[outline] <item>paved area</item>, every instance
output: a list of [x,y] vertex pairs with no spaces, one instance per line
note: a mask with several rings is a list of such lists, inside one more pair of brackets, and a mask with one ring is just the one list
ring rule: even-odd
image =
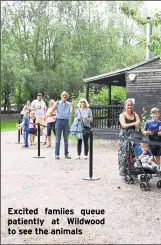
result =
[[[45,158],[33,158],[37,153],[37,146],[30,147],[29,149],[21,149],[21,145],[15,143],[17,139],[17,131],[6,132],[1,134],[2,151],[1,172],[2,177],[1,212],[1,240],[2,244],[104,244],[161,244],[161,190],[156,187],[157,178],[153,178],[151,182],[151,191],[147,192],[140,191],[140,183],[136,180],[134,185],[127,185],[122,177],[118,175],[117,154],[117,144],[110,141],[94,140],[93,171],[93,175],[101,178],[93,182],[81,179],[89,176],[89,163],[87,159],[75,160],[76,156],[76,145],[70,142],[70,148],[71,160],[64,159],[63,152],[63,142],[61,146],[61,159],[57,161],[54,158],[54,146],[51,148],[46,148],[41,144],[41,156],[45,156]],[[91,225],[83,224],[67,225],[67,217],[73,218],[98,219],[104,219],[105,224],[92,224]],[[8,219],[33,219],[34,217],[44,219],[43,226],[32,224],[33,225],[23,224],[12,224],[8,227]],[[8,215],[8,208],[20,209],[25,208],[34,209],[38,208],[38,215]],[[55,235],[50,233],[52,229],[75,229],[82,229],[82,234],[60,234]],[[74,210],[74,214],[55,215],[49,214],[45,214],[45,207],[49,209]],[[84,216],[80,213],[82,209],[105,210],[105,214],[91,214]],[[49,234],[45,235],[38,235],[34,233],[36,227],[44,229],[48,229]],[[31,229],[33,234],[21,235],[19,234],[19,229]],[[17,230],[15,235],[8,235],[8,228]],[[51,224],[52,219],[60,218],[60,224]]]

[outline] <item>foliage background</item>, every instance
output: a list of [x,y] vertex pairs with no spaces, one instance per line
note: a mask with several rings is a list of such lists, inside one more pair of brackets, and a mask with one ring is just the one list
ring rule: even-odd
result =
[[[27,99],[33,100],[38,91],[42,91],[47,101],[50,98],[59,99],[62,90],[67,90],[70,94],[70,99],[77,101],[81,97],[85,97],[85,87],[84,78],[119,69],[135,64],[145,59],[146,50],[146,25],[147,21],[146,16],[147,8],[145,2],[141,1],[36,1],[17,1],[10,3],[2,0],[1,8],[1,103],[9,107],[9,103],[25,103]],[[156,11],[150,20],[153,25],[153,34],[151,37],[151,45],[152,55],[161,55],[161,12]],[[108,104],[108,92],[106,87],[99,87],[97,91],[95,87],[91,87],[90,97],[91,103],[104,104]],[[114,87],[112,90],[112,100],[118,99],[122,103],[126,96],[126,92],[124,88]]]

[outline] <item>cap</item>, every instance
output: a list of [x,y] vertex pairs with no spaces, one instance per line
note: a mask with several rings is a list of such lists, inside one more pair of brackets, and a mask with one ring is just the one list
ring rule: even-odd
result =
[[42,96],[42,93],[37,93],[37,96]]

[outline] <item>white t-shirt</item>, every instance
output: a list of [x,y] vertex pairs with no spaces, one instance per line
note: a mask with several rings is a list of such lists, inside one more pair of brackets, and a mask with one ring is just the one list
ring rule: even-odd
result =
[[36,109],[35,112],[35,117],[38,118],[44,118],[46,109],[46,105],[44,101],[43,100],[39,101],[38,99],[35,99],[31,104],[32,107],[40,107],[40,109]]

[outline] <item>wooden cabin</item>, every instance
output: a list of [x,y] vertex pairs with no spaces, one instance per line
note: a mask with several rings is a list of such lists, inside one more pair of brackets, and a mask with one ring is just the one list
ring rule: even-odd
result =
[[[135,111],[139,114],[140,118],[143,113],[143,107],[149,114],[151,107],[158,107],[161,111],[161,68],[160,57],[156,56],[149,59],[138,64],[122,69],[112,72],[106,73],[96,76],[84,79],[86,83],[86,98],[90,103],[89,92],[90,84],[95,84],[104,85],[109,88],[109,105],[91,105],[91,108],[94,114],[94,121],[93,125],[94,131],[102,137],[107,138],[115,138],[118,133],[120,127],[118,118],[119,114],[123,109],[123,105],[111,105],[111,86],[119,86],[126,87],[126,97],[130,98],[134,101],[135,107]],[[104,136],[108,133],[107,137]]]

